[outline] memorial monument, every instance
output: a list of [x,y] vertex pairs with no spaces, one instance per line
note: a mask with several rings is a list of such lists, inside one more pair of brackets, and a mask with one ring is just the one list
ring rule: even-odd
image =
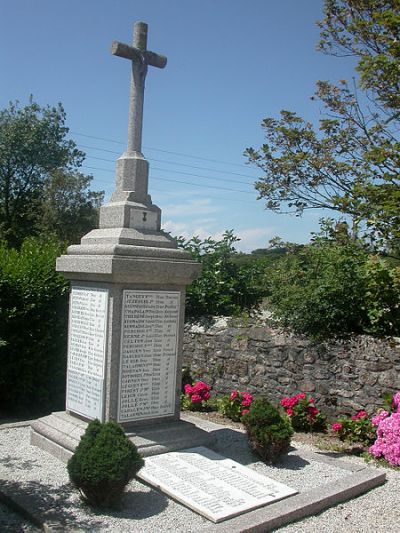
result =
[[141,150],[145,79],[148,66],[164,68],[167,62],[165,57],[147,50],[147,25],[141,21],[134,25],[133,47],[114,41],[111,51],[114,55],[128,59],[132,66],[127,151],[116,161],[116,186],[109,202],[100,209],[99,227],[83,237],[80,244],[71,246],[57,261],[57,270],[71,281],[69,323],[66,410],[37,420],[32,426],[31,442],[66,460],[71,456],[90,419],[97,418],[102,421],[114,420],[120,423],[143,455],[208,444],[209,434],[180,419],[181,367],[181,352],[184,318],[185,288],[200,274],[200,265],[186,252],[177,248],[175,240],[161,230],[161,209],[152,203],[148,190],[148,164]]

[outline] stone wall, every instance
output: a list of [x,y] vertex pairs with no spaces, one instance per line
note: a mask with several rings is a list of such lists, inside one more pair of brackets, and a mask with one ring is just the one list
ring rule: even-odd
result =
[[233,389],[245,390],[258,395],[265,395],[275,402],[281,398],[301,391],[311,393],[327,415],[352,414],[361,408],[371,412],[382,405],[380,399],[383,393],[400,391],[400,339],[381,340],[366,336],[356,336],[351,339],[320,344],[313,343],[306,338],[285,333],[266,325],[244,324],[232,319],[218,319],[211,327],[197,324],[186,327],[183,352],[184,366],[190,367],[191,376],[195,379],[202,379],[213,386],[213,390],[219,393],[229,393]]

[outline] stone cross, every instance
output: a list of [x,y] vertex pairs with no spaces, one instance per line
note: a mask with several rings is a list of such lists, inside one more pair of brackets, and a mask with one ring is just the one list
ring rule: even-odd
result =
[[133,46],[114,41],[112,44],[111,54],[131,60],[132,64],[132,71],[130,99],[127,154],[132,155],[136,153],[141,155],[143,110],[145,79],[148,65],[160,68],[164,68],[167,62],[166,57],[147,50],[147,24],[143,22],[136,22],[134,25],[134,31]]

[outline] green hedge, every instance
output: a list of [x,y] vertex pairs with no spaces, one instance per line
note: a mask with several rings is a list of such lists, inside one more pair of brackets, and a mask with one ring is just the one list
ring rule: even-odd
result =
[[3,415],[15,412],[33,412],[40,409],[62,408],[65,391],[65,372],[66,364],[68,300],[68,283],[55,270],[55,259],[64,251],[58,242],[30,238],[25,241],[20,250],[8,249],[5,243],[0,243],[0,382],[1,411]]
[[307,334],[317,339],[348,335],[354,333],[365,333],[379,336],[400,334],[400,268],[390,264],[385,258],[370,254],[360,241],[350,240],[343,242],[319,238],[313,243],[275,263],[268,276],[269,306],[282,325],[290,327],[297,333]]

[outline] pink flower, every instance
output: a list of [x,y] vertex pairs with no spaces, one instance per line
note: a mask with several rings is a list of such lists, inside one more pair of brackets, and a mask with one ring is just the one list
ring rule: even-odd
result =
[[392,466],[400,466],[400,413],[397,412],[383,419],[379,424],[377,428],[377,438],[374,444],[369,448],[369,452],[375,457],[384,457]]
[[205,392],[209,392],[211,389],[211,387],[204,382],[200,381],[197,381],[193,386],[193,391],[195,391],[197,393],[204,391]]
[[331,426],[332,430],[336,432],[341,430],[343,426],[341,425],[343,424],[336,422],[338,423],[333,423]]
[[202,399],[206,401],[207,400],[210,398],[210,393],[208,392],[204,392],[206,393],[202,394]]
[[297,395],[297,399],[299,399],[297,400],[304,399],[306,398],[306,394],[304,393],[300,393]]
[[363,410],[362,410],[357,413],[357,414],[352,416],[351,419],[353,420],[357,420],[361,418],[367,418],[368,416],[368,414]]
[[308,415],[312,416],[310,417],[315,417],[319,412],[317,408],[313,406],[309,406],[307,409]]
[[294,412],[292,408],[288,408],[287,407],[286,412],[289,416],[293,415],[293,411]]
[[384,410],[381,410],[371,418],[371,421],[374,426],[379,426],[380,422],[389,416],[389,414],[388,412]]
[[191,385],[190,384],[186,384],[184,388],[185,394],[189,395],[192,394],[193,390]]
[[280,402],[281,404],[284,408],[289,407],[290,407],[290,398],[288,397],[284,397]]
[[242,392],[242,404],[245,408],[246,407],[250,406],[253,400],[253,396],[250,393]]
[[191,402],[194,403],[200,403],[202,401],[202,397],[198,394],[193,394],[191,397]]
[[250,412],[249,411],[248,409],[243,409],[241,412],[241,414],[242,416]]
[[232,391],[231,395],[230,396],[230,401],[234,401],[238,396],[238,391]]
[[315,399],[312,397],[310,397],[308,401],[310,404],[315,402]]
[[400,409],[400,392],[398,392],[394,394],[392,400],[392,404],[393,408],[397,410],[399,413]]

